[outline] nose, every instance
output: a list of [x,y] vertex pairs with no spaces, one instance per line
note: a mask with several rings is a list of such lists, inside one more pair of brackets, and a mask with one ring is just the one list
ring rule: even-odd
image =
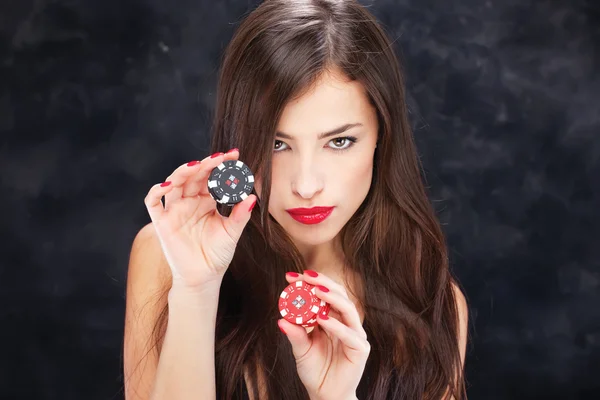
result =
[[292,189],[294,193],[306,199],[309,199],[320,193],[323,189],[323,177],[324,179],[323,169],[313,160],[301,161],[292,180]]

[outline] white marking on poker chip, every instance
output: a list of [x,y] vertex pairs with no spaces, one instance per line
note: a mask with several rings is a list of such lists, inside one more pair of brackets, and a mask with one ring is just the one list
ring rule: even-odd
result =
[[240,198],[241,196],[242,200],[245,200],[248,196],[248,194],[244,192],[242,194],[241,192]]
[[238,168],[242,168],[244,164],[244,163],[238,160],[235,164]]
[[286,292],[288,291],[283,291],[280,295],[281,298],[286,299],[288,299],[286,298],[290,295]]
[[214,188],[218,186],[217,181],[215,180],[209,180],[208,183],[208,187],[210,188]]
[[229,200],[229,196],[225,195],[224,195],[220,202],[223,203],[227,203]]
[[312,312],[317,313],[319,312],[320,307],[316,305],[314,305],[311,309]]
[[247,178],[248,182],[254,182],[254,176],[252,175],[248,175]]
[[217,167],[219,170],[222,170],[226,167],[224,163],[219,164]]
[[297,317],[296,320],[296,324],[301,325],[303,322],[302,317]]
[[282,309],[280,312],[283,317],[284,317],[289,313],[285,310],[287,309]]
[[295,286],[300,287],[302,287],[303,283],[303,281],[296,281],[295,284]]

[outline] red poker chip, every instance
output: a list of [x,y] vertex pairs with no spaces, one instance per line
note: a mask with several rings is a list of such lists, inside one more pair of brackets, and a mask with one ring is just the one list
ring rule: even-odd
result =
[[306,327],[312,327],[316,325],[317,325],[317,318],[324,315],[328,315],[330,310],[330,304],[325,302],[324,306],[320,307],[318,314],[312,319],[308,321],[304,324],[301,326]]
[[303,324],[312,319],[316,316],[320,309],[321,300],[316,296],[314,286],[302,281],[296,281],[285,288],[280,295],[279,302],[279,310],[282,317],[292,323],[299,325]]
[[323,300],[317,297],[315,291],[315,287],[303,281],[296,281],[285,288],[280,295],[279,302],[279,311],[283,318],[292,323],[308,327],[316,325],[316,321],[317,315],[327,315],[331,306]]

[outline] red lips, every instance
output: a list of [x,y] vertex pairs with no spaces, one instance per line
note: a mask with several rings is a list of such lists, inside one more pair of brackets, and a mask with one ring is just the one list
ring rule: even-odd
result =
[[311,215],[323,213],[327,213],[333,209],[333,207],[313,207],[311,208],[299,208],[287,209],[286,211],[291,214],[294,215]]

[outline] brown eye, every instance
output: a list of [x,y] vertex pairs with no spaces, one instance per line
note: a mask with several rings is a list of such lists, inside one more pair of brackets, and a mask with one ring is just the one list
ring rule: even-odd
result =
[[[337,138],[332,140],[336,143],[336,147],[343,147],[343,142],[344,144],[347,139],[345,138]],[[340,140],[342,143],[342,145],[340,145]],[[339,145],[341,146],[338,146]]]
[[[348,137],[340,137],[332,139],[331,142],[336,142],[336,144],[332,147],[331,148],[337,151],[343,151],[347,150],[352,147],[357,140],[355,137],[351,136],[346,136]],[[340,146],[338,145],[341,141],[342,145]]]
[[278,144],[282,144],[284,143],[278,140],[275,140],[274,150],[280,150],[278,149],[282,146],[278,147],[277,144],[280,143]]

